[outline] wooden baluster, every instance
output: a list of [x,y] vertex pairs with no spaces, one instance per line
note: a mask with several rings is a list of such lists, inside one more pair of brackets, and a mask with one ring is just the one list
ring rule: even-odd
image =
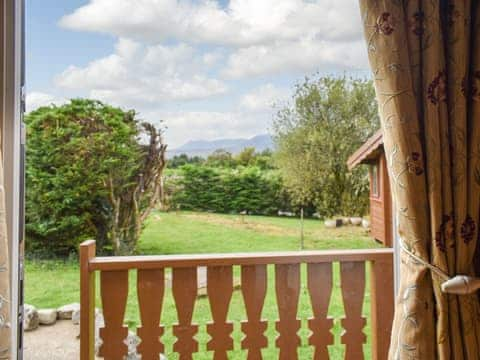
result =
[[91,240],[83,242],[80,246],[80,329],[80,360],[89,360],[94,359],[95,355],[95,272],[89,270],[90,261],[95,257],[96,248],[95,241]]
[[101,285],[101,296],[105,326],[100,329],[100,336],[103,342],[99,351],[99,355],[107,360],[116,360],[121,359],[128,354],[128,348],[125,343],[128,333],[128,328],[123,325],[128,293],[128,270],[122,271],[102,271],[100,275]]
[[301,324],[300,320],[297,320],[297,315],[300,287],[300,268],[299,264],[283,264],[275,266],[276,292],[276,296],[279,312],[279,320],[276,324],[276,328],[279,333],[276,343],[280,350],[279,360],[293,360],[298,359],[297,348],[300,344],[300,339],[297,333],[300,328]]
[[207,345],[207,350],[214,350],[214,360],[228,360],[227,350],[233,350],[233,340],[230,336],[233,330],[233,324],[227,321],[228,311],[233,292],[233,279],[232,266],[219,266],[217,267],[207,267],[207,290],[212,314],[213,322],[207,325],[207,332],[212,338]]
[[341,288],[345,311],[345,317],[341,322],[345,331],[342,335],[342,344],[346,345],[345,355],[345,359],[359,360],[364,359],[363,349],[363,345],[366,341],[366,337],[363,331],[366,321],[362,314],[362,309],[364,301],[365,289],[365,262],[341,262]]
[[264,334],[268,325],[267,321],[262,321],[261,317],[266,295],[267,285],[267,276],[266,265],[253,265],[251,266],[242,266],[241,273],[241,287],[247,315],[248,321],[243,321],[241,326],[242,330],[246,336],[242,341],[242,349],[248,350],[248,360],[261,360],[262,356],[261,349],[268,347],[268,342],[267,338]]
[[309,329],[313,332],[309,338],[309,344],[315,347],[314,360],[321,360],[329,358],[328,346],[334,344],[334,339],[333,335],[330,331],[333,325],[333,320],[327,317],[332,290],[332,263],[312,263],[307,265],[308,277],[308,286],[314,317],[308,321]]
[[179,360],[185,360],[192,359],[192,354],[198,351],[198,343],[194,338],[199,326],[192,324],[192,319],[197,293],[197,268],[174,268],[172,272],[173,274],[173,280],[172,289],[176,307],[179,323],[173,326],[173,333],[178,338],[173,348],[175,352],[179,353]]
[[164,269],[157,269],[155,270],[138,270],[137,277],[137,289],[141,323],[142,326],[137,328],[137,333],[141,340],[137,350],[142,357],[142,360],[159,360],[159,354],[164,352],[164,347],[159,338],[163,335],[164,329],[160,325],[160,321],[164,295]]
[[393,254],[388,254],[384,260],[379,260],[371,262],[370,271],[371,295],[371,327],[372,359],[377,360],[387,359],[389,349],[394,311],[394,279]]

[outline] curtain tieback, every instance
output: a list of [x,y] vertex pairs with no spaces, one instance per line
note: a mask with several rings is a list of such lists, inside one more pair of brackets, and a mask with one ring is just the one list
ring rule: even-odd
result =
[[438,267],[427,262],[409,250],[405,245],[402,239],[399,237],[399,243],[402,251],[413,259],[421,264],[427,268],[438,276],[444,281],[441,285],[442,292],[450,294],[461,295],[471,294],[475,292],[480,289],[480,278],[464,275],[458,275],[451,277],[445,272]]

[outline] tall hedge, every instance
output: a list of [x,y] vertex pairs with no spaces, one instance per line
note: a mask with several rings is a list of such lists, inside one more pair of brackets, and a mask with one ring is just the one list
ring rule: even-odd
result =
[[234,213],[247,212],[251,214],[260,214],[271,215],[275,214],[280,210],[290,210],[290,202],[283,188],[280,176],[273,171],[263,171],[255,167],[250,167],[230,169],[193,165],[185,165],[179,171],[169,175],[166,180],[167,193],[170,190],[173,206],[186,210],[207,211],[226,213]]

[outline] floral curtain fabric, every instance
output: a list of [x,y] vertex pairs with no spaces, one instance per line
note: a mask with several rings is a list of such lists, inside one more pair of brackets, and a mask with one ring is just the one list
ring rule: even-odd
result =
[[478,359],[480,355],[480,328],[479,305],[476,295],[453,296],[442,293],[440,286],[444,279],[425,265],[430,264],[451,277],[458,274],[474,275],[474,255],[479,235],[480,175],[480,1],[406,0],[360,0],[368,51],[378,99],[393,194],[395,199],[400,235],[404,248],[401,257],[401,282],[393,327],[389,359]]
[[8,256],[9,252],[8,247],[6,221],[5,196],[4,192],[3,169],[0,151],[0,359],[10,359],[10,324],[9,319],[10,313],[9,298],[10,300],[9,287],[10,283],[9,276],[9,260]]

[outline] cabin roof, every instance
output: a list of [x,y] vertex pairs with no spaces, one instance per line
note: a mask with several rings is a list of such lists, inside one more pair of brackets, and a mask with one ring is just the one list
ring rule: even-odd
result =
[[374,160],[377,159],[383,150],[383,133],[381,129],[380,129],[371,137],[356,151],[351,155],[347,161],[347,165],[350,170],[360,164],[370,163]]

